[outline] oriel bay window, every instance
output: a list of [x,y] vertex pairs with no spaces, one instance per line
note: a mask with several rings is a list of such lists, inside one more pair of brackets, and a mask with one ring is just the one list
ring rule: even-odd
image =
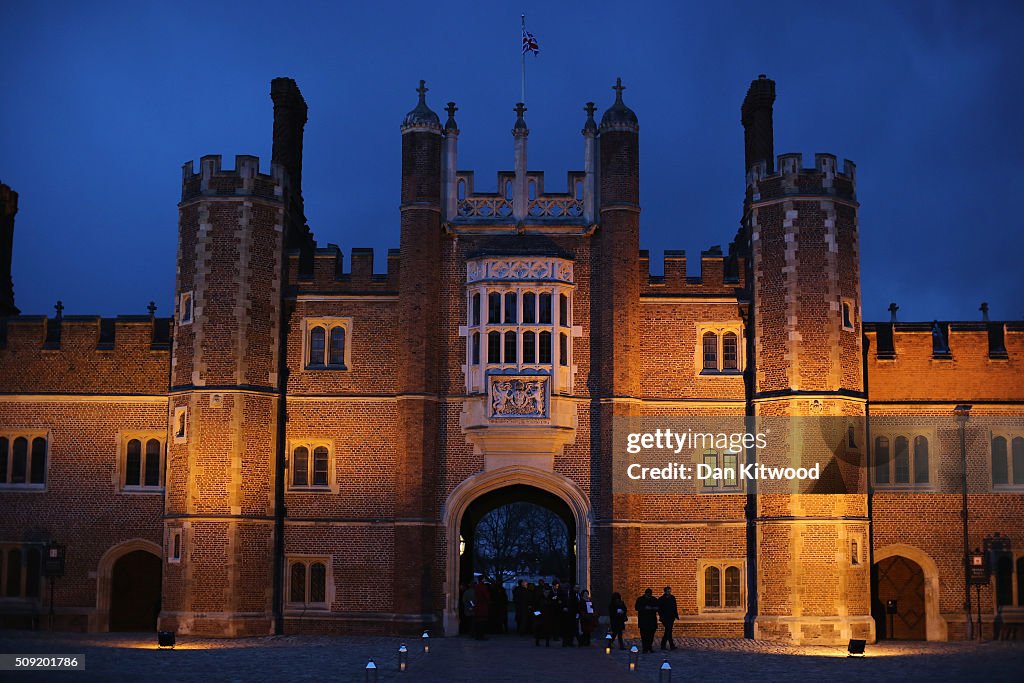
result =
[[573,338],[580,335],[580,328],[573,326],[572,265],[570,261],[556,257],[482,257],[467,264],[467,280],[465,325],[458,331],[466,340],[465,368],[468,393],[479,394],[487,391],[490,375],[550,376],[549,391],[561,393],[571,389],[573,370]]

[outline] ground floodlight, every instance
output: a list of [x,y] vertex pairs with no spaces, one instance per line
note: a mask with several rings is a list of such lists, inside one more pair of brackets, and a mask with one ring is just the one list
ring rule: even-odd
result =
[[848,657],[860,656],[864,656],[865,652],[866,640],[862,639],[850,639],[848,646]]

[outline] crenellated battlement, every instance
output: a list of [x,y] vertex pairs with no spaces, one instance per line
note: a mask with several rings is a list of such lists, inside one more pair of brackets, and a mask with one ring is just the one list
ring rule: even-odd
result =
[[1024,321],[986,321],[883,322],[864,322],[864,333],[872,338],[872,358],[881,361],[895,361],[912,362],[920,360],[956,361],[974,357],[995,360],[1007,360],[1016,354],[1018,362],[1024,361]]
[[741,256],[724,255],[720,246],[716,245],[702,252],[700,258],[701,272],[699,276],[687,276],[687,258],[685,250],[666,250],[663,255],[664,275],[654,275],[650,273],[650,255],[648,250],[641,250],[639,257],[641,273],[648,273],[646,283],[642,283],[641,296],[693,296],[722,295],[732,296],[744,286],[745,259]]
[[172,319],[142,315],[125,315],[109,318],[91,315],[70,315],[55,317],[40,316],[16,316],[0,319],[0,382],[0,393],[114,395],[163,395],[167,393]]
[[287,186],[287,175],[282,165],[271,164],[271,174],[260,173],[260,158],[252,155],[235,155],[235,169],[223,169],[221,155],[207,155],[200,158],[200,169],[197,174],[193,160],[186,161],[182,167],[182,202],[202,196],[253,196],[281,200]]
[[845,158],[840,172],[836,156],[828,153],[814,154],[815,164],[813,168],[804,168],[802,153],[780,154],[777,158],[777,171],[769,176],[767,161],[760,161],[753,164],[747,174],[746,183],[746,200],[748,204],[789,196],[811,195],[831,196],[856,202],[856,165],[851,161]]
[[300,250],[289,250],[289,282],[301,293],[351,293],[355,294],[398,293],[400,257],[398,249],[389,249],[387,256],[387,271],[383,273],[374,273],[374,250],[370,248],[352,248],[348,271],[345,269],[344,254],[336,244],[328,244],[327,247],[317,248],[314,254],[312,272],[301,272]]
[[115,317],[104,317],[93,315],[67,315],[59,317],[49,317],[42,315],[23,315],[0,319],[0,348],[12,351],[43,349],[50,351],[77,351],[94,350],[99,352],[112,351],[127,348],[137,351],[147,347],[153,351],[169,351],[173,326],[171,318],[158,318],[145,315],[119,315]]

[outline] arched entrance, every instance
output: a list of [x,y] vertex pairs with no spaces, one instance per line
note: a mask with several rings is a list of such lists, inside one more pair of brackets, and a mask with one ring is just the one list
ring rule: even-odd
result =
[[574,581],[576,574],[575,540],[576,536],[575,521],[571,509],[562,499],[546,491],[528,485],[514,484],[485,494],[473,501],[464,514],[460,526],[460,584],[465,584],[479,574],[496,583],[505,583],[519,577],[533,579],[543,577],[549,580],[553,577]]
[[114,563],[111,583],[110,631],[155,631],[157,619],[160,610],[161,588],[161,561],[159,557],[142,550],[137,550],[123,556]]
[[[557,529],[564,528],[564,554],[558,562],[559,573],[545,571],[553,568],[552,557],[559,553],[553,552],[546,562],[542,557],[529,558],[519,557],[526,565],[514,570],[536,568],[549,580],[556,575],[563,581],[583,586],[589,585],[589,566],[590,510],[587,498],[572,481],[552,473],[519,466],[511,466],[479,474],[466,480],[453,490],[447,499],[442,515],[447,541],[447,565],[445,591],[444,629],[446,634],[453,635],[458,632],[459,585],[470,580],[481,567],[479,528],[481,522],[497,511],[507,511],[509,506],[538,506]],[[495,567],[487,567],[493,573]]]
[[99,562],[97,574],[97,608],[94,621],[90,625],[90,631],[155,631],[160,605],[162,585],[162,548],[155,543],[142,539],[133,539],[108,549]]
[[[875,554],[874,574],[876,631],[879,638],[906,640],[947,640],[946,622],[939,613],[939,586],[938,569],[931,557],[919,549],[905,544],[895,544],[878,550]],[[889,600],[896,600],[896,613],[890,617],[884,608]]]

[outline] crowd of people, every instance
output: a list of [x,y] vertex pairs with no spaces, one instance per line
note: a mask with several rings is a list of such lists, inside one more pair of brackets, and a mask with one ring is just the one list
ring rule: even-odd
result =
[[[522,579],[511,592],[518,635],[533,637],[536,645],[550,646],[552,640],[560,641],[562,647],[589,646],[600,615],[587,590],[570,584],[564,585],[556,578],[549,584],[542,578],[535,584]],[[505,588],[481,578],[475,583],[460,586],[460,632],[481,640],[486,639],[488,633],[505,633],[508,629],[508,598]],[[674,622],[679,618],[676,600],[669,587],[665,586],[662,596],[655,598],[650,587],[634,603],[643,652],[651,654],[659,620],[663,627],[661,649],[675,649],[673,634]],[[607,607],[608,633],[621,649],[625,649],[623,634],[629,615],[626,603],[619,592],[614,592]]]

